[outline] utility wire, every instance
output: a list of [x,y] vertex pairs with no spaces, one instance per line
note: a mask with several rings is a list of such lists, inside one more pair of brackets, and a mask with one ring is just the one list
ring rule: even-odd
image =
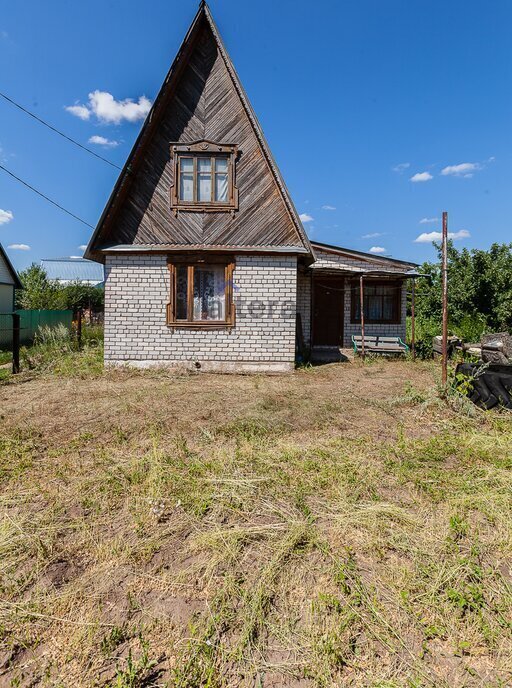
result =
[[62,137],[80,148],[113,167],[119,170],[123,169],[104,157],[65,134],[16,102],[5,94],[0,91],[0,96],[17,108],[34,119]]
[[96,228],[90,224],[53,200],[10,171],[7,168],[0,164],[0,168],[8,174],[13,178],[32,191],[50,203],[58,208],[65,213],[87,226],[94,230]]

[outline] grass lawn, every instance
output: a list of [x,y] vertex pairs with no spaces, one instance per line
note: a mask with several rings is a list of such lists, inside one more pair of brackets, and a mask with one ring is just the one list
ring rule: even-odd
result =
[[384,361],[323,366],[279,377],[187,375],[154,372],[101,371],[98,351],[64,355],[56,366],[33,370],[0,383],[0,686],[220,687],[406,687],[507,686],[512,680],[511,650],[512,418],[506,412],[481,412],[453,396],[443,401],[437,395],[438,365]]

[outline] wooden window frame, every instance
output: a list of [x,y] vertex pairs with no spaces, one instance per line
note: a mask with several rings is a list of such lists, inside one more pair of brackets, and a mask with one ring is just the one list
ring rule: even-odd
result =
[[[173,173],[173,183],[170,190],[170,205],[176,214],[180,211],[209,212],[233,212],[238,209],[238,190],[235,184],[235,167],[238,150],[237,145],[221,144],[205,140],[183,145],[176,143],[171,144],[171,153]],[[210,201],[197,201],[197,158],[210,158],[212,187]],[[228,167],[227,175],[228,185],[227,201],[215,201],[215,160],[219,158],[227,159]],[[182,158],[193,158],[193,194],[194,200],[182,200],[180,196],[181,162]]]
[[[208,256],[189,254],[185,256],[174,256],[168,258],[168,267],[170,275],[170,299],[166,311],[166,321],[168,326],[172,328],[207,329],[223,329],[235,327],[235,306],[233,298],[233,275],[235,264],[233,256],[219,255]],[[194,280],[194,268],[210,265],[224,265],[225,293],[225,320],[193,320]],[[186,265],[188,269],[187,300],[187,320],[178,320],[176,316],[177,296],[177,267]]]
[[[363,295],[366,286],[378,286],[395,287],[396,291],[394,297],[394,314],[392,318],[388,319],[372,319],[365,314],[365,323],[369,324],[384,325],[389,324],[398,325],[402,323],[401,312],[401,300],[403,284],[401,280],[377,280],[365,278],[363,286]],[[361,318],[356,317],[357,308],[360,307],[360,295],[359,291],[360,285],[359,281],[353,281],[351,284],[351,324],[361,324]],[[381,298],[385,298],[383,294]]]

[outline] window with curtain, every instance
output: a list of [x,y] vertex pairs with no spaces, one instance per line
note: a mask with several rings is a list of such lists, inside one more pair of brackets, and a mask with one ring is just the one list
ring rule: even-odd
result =
[[207,142],[198,142],[190,145],[174,145],[172,149],[174,161],[175,182],[171,189],[171,207],[178,209],[201,211],[220,211],[237,209],[238,199],[237,190],[234,183],[235,172],[234,168],[237,149],[233,146],[218,145]]
[[[401,292],[402,284],[398,281],[374,282],[375,281],[365,280],[363,288],[364,312],[365,322],[372,323],[392,324],[400,322],[400,314]],[[351,295],[351,319],[353,323],[359,323],[361,320],[360,309],[360,287],[359,282],[352,284]]]
[[168,262],[171,278],[171,292],[167,312],[167,320],[169,325],[180,326],[222,326],[233,324],[234,312],[232,293],[232,279],[234,264],[230,258],[213,259],[209,262],[202,259],[196,262],[177,260]]

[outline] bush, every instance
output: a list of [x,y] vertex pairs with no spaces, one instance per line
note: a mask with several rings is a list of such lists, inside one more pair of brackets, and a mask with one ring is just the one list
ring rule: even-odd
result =
[[487,330],[487,324],[485,316],[479,313],[464,315],[458,323],[452,325],[451,328],[452,332],[466,342],[470,342],[474,343],[479,342],[482,336]]
[[[416,318],[415,323],[415,349],[417,357],[424,359],[432,358],[433,354],[433,349],[432,340],[434,336],[441,334],[441,323],[435,318]],[[411,318],[407,317],[407,341],[411,343],[412,335],[412,325]]]

